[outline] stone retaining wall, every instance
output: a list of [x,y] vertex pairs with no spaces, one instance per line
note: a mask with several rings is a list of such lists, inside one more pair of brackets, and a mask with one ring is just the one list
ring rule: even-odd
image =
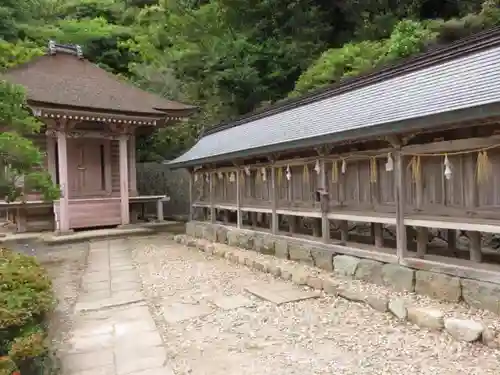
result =
[[471,306],[482,309],[491,311],[500,315],[500,284],[479,281],[433,272],[413,269],[396,264],[386,263],[370,259],[359,258],[348,255],[338,254],[331,250],[326,249],[326,245],[320,243],[316,245],[311,241],[281,236],[277,236],[266,233],[209,223],[192,221],[186,224],[186,234],[190,236],[258,252],[263,254],[274,255],[280,258],[288,259],[323,269],[337,275],[350,277],[367,282],[389,287],[397,291],[407,291],[429,296],[433,298],[451,302],[456,302],[463,300]]

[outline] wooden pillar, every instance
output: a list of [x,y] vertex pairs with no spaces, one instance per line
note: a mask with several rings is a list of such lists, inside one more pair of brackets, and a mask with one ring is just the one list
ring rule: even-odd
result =
[[313,218],[313,236],[316,237],[321,237],[322,221],[322,219],[318,218]]
[[348,221],[344,220],[342,220],[341,222],[340,220],[339,226],[341,237],[341,242],[346,243],[344,242],[348,242],[349,238]]
[[394,170],[395,186],[396,219],[397,254],[400,263],[407,255],[407,246],[406,231],[404,221],[405,192],[404,185],[404,169],[403,160],[404,158],[400,151],[395,153],[395,166]]
[[427,251],[427,246],[429,237],[428,234],[428,228],[424,227],[418,227],[417,230],[417,247],[416,256],[420,258],[424,257]]
[[164,219],[164,212],[163,207],[164,199],[160,199],[158,200],[157,201],[157,220],[159,221],[163,221]]
[[58,214],[58,219],[56,219],[57,230],[63,233],[69,231],[69,200],[68,173],[67,148],[67,140],[65,132],[61,131],[57,131],[58,162],[60,194]]
[[241,189],[242,187],[240,181],[240,171],[236,169],[236,193],[237,217],[237,228],[242,228],[243,224],[241,206],[241,200],[242,194]]
[[23,207],[18,207],[16,210],[15,218],[16,230],[17,233],[23,233],[27,231],[27,210]]
[[278,183],[276,180],[276,169],[273,165],[271,168],[271,207],[272,211],[271,216],[271,229],[273,234],[277,234],[279,230],[279,224],[277,210],[277,204],[279,196],[278,193]]
[[481,233],[477,231],[470,231],[468,232],[469,242],[470,260],[474,262],[478,262],[478,263],[482,261],[481,242]]
[[188,220],[191,221],[194,219],[194,215],[193,196],[193,180],[194,176],[193,175],[193,171],[189,171],[189,207]]
[[384,247],[383,229],[383,225],[380,223],[372,223],[372,230],[374,238],[374,244],[377,248],[381,248]]
[[252,227],[257,227],[258,225],[257,216],[257,212],[250,212],[250,218]]
[[136,142],[135,135],[131,135],[129,139],[129,181],[130,185],[129,186],[130,192],[133,196],[137,196],[137,181],[136,158]]
[[[477,207],[479,203],[478,188],[475,176],[475,155],[469,155],[467,161],[467,167],[471,177],[467,180],[468,185],[467,187],[468,195],[467,199],[468,207],[473,210]],[[470,260],[474,262],[482,262],[481,241],[481,233],[477,231],[468,231],[467,234],[469,238],[469,244]]]
[[128,154],[127,150],[128,136],[126,135],[121,135],[119,139],[119,150],[120,182],[120,189],[121,211],[121,221],[122,225],[127,225],[130,223],[129,204],[129,188],[128,165]]
[[227,209],[223,211],[224,223],[227,224],[229,223],[230,215],[230,210],[227,210]]
[[288,217],[289,225],[289,231],[292,233],[296,233],[297,231],[297,221],[298,217],[293,215],[289,215]]
[[447,232],[447,237],[448,249],[454,251],[456,250],[456,230],[452,229],[448,229]]
[[210,219],[211,223],[215,223],[216,221],[215,203],[214,200],[215,197],[214,174],[213,172],[209,172],[209,183],[210,203]]
[[321,220],[321,227],[322,241],[325,243],[329,243],[330,239],[330,223],[328,218],[329,204],[329,196],[327,178],[326,162],[324,158],[320,160],[319,186],[321,190],[320,201],[322,215]]

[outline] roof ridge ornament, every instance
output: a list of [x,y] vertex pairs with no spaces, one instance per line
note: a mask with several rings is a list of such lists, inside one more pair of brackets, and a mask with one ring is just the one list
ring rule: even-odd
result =
[[73,55],[77,56],[80,60],[84,58],[82,48],[80,45],[76,44],[59,44],[54,41],[55,40],[50,40],[48,44],[48,51],[50,55],[56,55],[57,53],[61,53]]

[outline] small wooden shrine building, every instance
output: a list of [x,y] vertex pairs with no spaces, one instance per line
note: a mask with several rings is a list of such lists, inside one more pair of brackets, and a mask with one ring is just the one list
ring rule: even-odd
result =
[[[174,168],[187,168],[192,174],[192,220],[230,225],[271,234],[305,239],[325,245],[336,245],[335,252],[453,273],[468,272],[469,277],[500,281],[500,252],[485,245],[500,228],[500,29],[495,29],[412,58],[402,63],[282,103],[208,130],[190,150],[169,164]],[[466,242],[464,250],[456,242]]]
[[[54,203],[43,202],[38,194],[27,192],[24,201],[7,205],[9,209],[15,208],[17,231],[57,229],[62,232],[80,228],[111,226],[130,223],[130,204],[136,202],[162,200],[163,196],[147,197],[138,195],[136,187],[136,151],[135,137],[142,132],[149,132],[187,117],[193,112],[194,107],[165,99],[142,90],[118,78],[85,59],[78,45],[60,45],[50,41],[47,54],[8,71],[2,78],[26,88],[28,103],[34,114],[44,123],[43,134],[35,137],[34,141],[46,155],[45,164],[53,179],[61,188],[61,199]],[[161,203],[158,216],[162,219]]]

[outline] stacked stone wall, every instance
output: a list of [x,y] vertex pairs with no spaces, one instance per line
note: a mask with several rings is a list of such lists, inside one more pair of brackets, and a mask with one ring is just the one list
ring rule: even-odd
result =
[[388,287],[396,291],[406,291],[424,295],[440,300],[451,302],[463,301],[473,307],[490,311],[500,315],[500,278],[498,283],[473,280],[426,270],[418,270],[391,263],[386,263],[375,260],[356,257],[329,250],[327,245],[320,243],[314,244],[313,241],[274,235],[268,233],[230,227],[223,225],[192,221],[186,224],[186,234],[193,237],[207,240],[282,258],[317,267],[337,275]]

